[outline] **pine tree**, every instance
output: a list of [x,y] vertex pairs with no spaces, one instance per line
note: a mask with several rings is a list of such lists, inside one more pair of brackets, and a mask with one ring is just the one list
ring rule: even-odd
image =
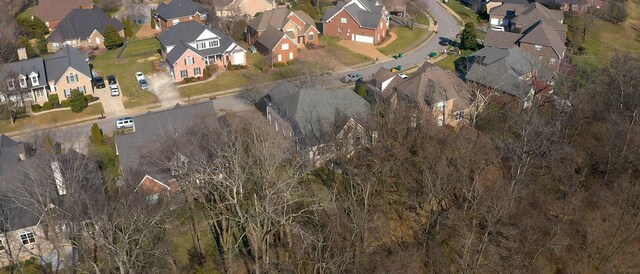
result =
[[123,21],[124,27],[124,33],[125,37],[129,38],[132,37],[133,33],[131,21],[129,18],[125,18]]
[[46,53],[48,52],[47,41],[45,37],[44,36],[40,36],[38,39],[37,44],[37,49],[41,55]]
[[123,44],[123,39],[118,33],[116,29],[112,25],[108,25],[105,29],[104,34],[104,44],[107,49],[112,50],[110,49],[115,49],[121,47]]
[[471,50],[475,50],[477,47],[477,40],[476,29],[474,23],[470,22],[469,22],[465,24],[465,27],[461,34],[461,46],[459,46],[463,49]]
[[151,9],[151,17],[150,26],[152,29],[156,29],[155,16],[156,11],[155,9]]
[[103,133],[97,123],[93,123],[91,130],[91,135],[90,139],[92,144],[97,145],[101,145],[103,141]]
[[79,90],[75,89],[71,91],[71,96],[69,100],[70,101],[70,105],[72,112],[77,113],[81,113],[88,105],[88,103],[86,97]]
[[27,37],[23,36],[19,39],[18,45],[20,48],[24,48],[26,49],[27,57],[30,58],[38,56],[38,54],[37,52],[32,45]]

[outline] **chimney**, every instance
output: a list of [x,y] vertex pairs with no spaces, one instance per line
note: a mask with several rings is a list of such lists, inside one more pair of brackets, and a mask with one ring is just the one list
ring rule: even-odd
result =
[[23,60],[28,59],[27,52],[26,53],[26,48],[22,47],[24,48],[19,48],[17,49],[18,57],[19,60]]

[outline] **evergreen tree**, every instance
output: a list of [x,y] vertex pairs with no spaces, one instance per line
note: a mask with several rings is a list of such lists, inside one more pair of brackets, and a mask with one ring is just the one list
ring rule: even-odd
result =
[[465,27],[461,34],[461,46],[459,46],[463,49],[471,50],[475,50],[477,47],[477,39],[476,28],[474,24],[475,23],[469,22],[465,24]]
[[97,145],[101,145],[103,141],[103,133],[97,123],[93,123],[91,130],[91,135],[90,139],[92,144]]
[[129,18],[125,18],[123,21],[124,27],[124,33],[125,37],[129,38],[132,37],[133,33],[131,21]]
[[24,48],[26,49],[27,57],[30,58],[38,56],[38,54],[37,52],[32,45],[27,37],[23,36],[21,38],[20,36],[19,42],[18,44],[19,48]]
[[37,38],[38,37],[43,36],[49,33],[48,28],[44,22],[40,18],[36,16],[32,19],[29,17],[23,16],[17,17],[17,21],[20,27],[21,34],[29,39]]
[[110,49],[115,49],[121,47],[123,44],[123,39],[118,33],[116,29],[112,25],[108,25],[105,29],[104,34],[104,44],[107,49],[112,50]]
[[37,49],[41,55],[47,53],[48,51],[46,38],[44,36],[40,36],[38,39],[37,44]]
[[151,17],[150,26],[152,29],[156,29],[155,16],[156,11],[155,9],[151,9]]
[[69,100],[70,101],[70,105],[72,112],[77,113],[81,113],[88,105],[88,103],[86,97],[79,90],[75,89],[71,91],[71,96]]

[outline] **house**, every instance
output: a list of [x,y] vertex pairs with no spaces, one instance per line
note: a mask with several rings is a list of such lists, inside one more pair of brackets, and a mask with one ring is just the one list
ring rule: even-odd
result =
[[219,17],[238,17],[245,16],[249,18],[253,18],[257,13],[261,13],[269,10],[274,9],[277,7],[275,0],[227,0],[225,1],[218,1],[215,3],[216,13]]
[[134,117],[134,131],[128,134],[116,135],[115,139],[116,147],[116,153],[119,157],[122,173],[124,177],[137,184],[135,192],[154,199],[165,193],[172,193],[179,189],[174,177],[174,172],[167,167],[159,164],[162,160],[153,152],[160,148],[159,143],[166,137],[179,136],[196,124],[208,124],[218,128],[218,120],[213,101],[206,102],[187,106],[177,105],[174,108],[157,112],[149,113]]
[[396,85],[403,81],[400,77],[393,73],[388,69],[381,66],[376,72],[371,80],[367,84],[367,88],[377,93],[382,94],[389,90]]
[[33,16],[36,16],[43,20],[50,31],[55,30],[57,26],[66,15],[70,13],[74,9],[92,9],[94,6],[94,2],[91,0],[40,0],[36,6],[30,9],[29,13]]
[[471,98],[468,85],[463,81],[453,72],[441,68],[432,64],[425,62],[416,72],[414,75],[391,88],[387,96],[391,102],[397,105],[401,102],[406,106],[410,106],[415,111],[422,117],[434,118],[438,126],[448,125],[454,127],[459,127],[467,121],[470,115]]
[[58,99],[63,100],[71,96],[71,91],[75,89],[79,90],[82,94],[93,94],[92,78],[91,69],[88,62],[88,55],[66,44],[61,50],[44,60],[50,93],[58,94]]
[[317,45],[319,32],[315,26],[314,20],[305,13],[301,11],[292,11],[286,8],[279,8],[266,11],[253,19],[249,22],[246,32],[247,43],[255,47],[263,54],[269,57],[272,63],[288,62],[297,58],[298,49],[310,44]]
[[488,11],[491,26],[501,26],[505,27],[505,30],[519,32],[528,28],[535,23],[542,20],[555,30],[562,33],[560,35],[566,37],[567,26],[563,25],[564,13],[560,10],[550,10],[543,5],[537,2],[530,3],[524,0],[508,0],[499,5],[492,8]]
[[285,81],[269,91],[264,98],[266,106],[265,112],[268,120],[277,132],[281,132],[285,138],[291,138],[299,151],[314,163],[323,162],[334,156],[338,151],[345,155],[351,155],[357,147],[368,144],[373,140],[371,128],[367,123],[372,111],[368,103],[362,98],[352,91],[347,89],[342,89],[334,91],[329,91],[322,87],[299,88],[290,83]]
[[231,38],[216,29],[211,29],[197,22],[189,21],[177,25],[162,34],[158,37],[161,43],[161,52],[176,82],[180,82],[189,77],[202,77],[207,66],[246,65],[246,50],[241,47]]
[[11,102],[20,106],[29,105],[48,101],[46,73],[42,57],[31,58],[27,59],[26,49],[21,47],[18,51],[18,61],[5,64],[1,66],[0,71],[2,74],[0,78],[6,86],[8,94],[0,94],[0,103],[4,103]]
[[371,44],[377,44],[383,41],[388,34],[389,22],[389,15],[385,7],[377,0],[352,0],[348,1],[338,1],[337,5],[328,9],[324,14],[323,21],[323,34],[334,37]]
[[504,48],[492,47],[488,46],[471,54],[467,58],[467,71],[465,77],[466,80],[476,83],[490,91],[496,91],[505,94],[523,101],[526,108],[530,105],[536,90],[535,86],[536,82],[543,82],[545,90],[553,80],[553,73],[539,65],[538,59],[528,54],[518,47]]
[[88,48],[99,47],[104,48],[104,31],[109,24],[116,29],[120,35],[124,37],[124,25],[119,21],[106,15],[103,11],[97,8],[91,9],[74,9],[59,23],[57,27],[47,38],[47,47],[49,52],[56,52],[65,45],[70,45],[74,47],[81,47]]
[[407,11],[406,12],[407,6],[407,0],[382,0],[382,4],[388,9],[390,15],[399,16],[399,17],[403,17],[406,15]]
[[206,8],[200,4],[191,0],[174,0],[167,4],[160,2],[156,10],[155,18],[156,22],[156,25],[160,26],[160,31],[164,32],[180,23],[193,21],[201,24],[205,24],[207,20],[208,12]]

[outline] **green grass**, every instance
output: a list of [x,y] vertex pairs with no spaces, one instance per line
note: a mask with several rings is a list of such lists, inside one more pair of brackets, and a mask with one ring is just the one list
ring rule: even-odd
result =
[[404,27],[393,27],[392,30],[398,37],[392,43],[385,47],[379,48],[377,50],[384,54],[388,56],[397,54],[401,52],[405,52],[413,48],[416,44],[420,42],[423,38],[427,31],[428,30],[416,28],[414,30]]
[[478,15],[472,10],[468,8],[457,0],[449,0],[447,4],[446,5],[459,15],[465,22],[472,22],[477,26],[479,21],[478,19]]
[[133,39],[124,51],[123,56],[126,56],[130,50],[133,57],[135,52],[147,52],[147,54],[129,58],[123,58],[116,61],[116,57],[120,49],[112,50],[103,53],[95,58],[92,62],[94,68],[102,75],[108,75],[112,74],[117,77],[123,96],[123,104],[125,108],[131,108],[150,104],[157,103],[158,99],[151,92],[141,90],[135,78],[134,73],[140,71],[146,74],[155,72],[153,68],[153,61],[146,60],[146,58],[155,57],[159,57],[157,51],[151,51],[152,45],[157,45],[157,39],[153,38],[144,40],[137,40]]
[[339,45],[338,43],[342,39],[334,37],[330,37],[324,35],[320,37],[320,44],[324,46],[329,53],[331,53],[336,60],[346,66],[351,66],[359,64],[370,61],[373,59],[359,53],[354,52],[346,48]]
[[474,51],[468,50],[461,50],[461,54],[453,56],[454,55],[449,55],[443,59],[437,62],[436,65],[437,65],[443,68],[451,71],[455,71],[455,63],[458,59],[463,58],[471,54]]
[[128,45],[125,49],[122,55],[122,58],[127,58],[145,56],[151,56],[158,53],[160,47],[160,43],[158,39],[153,38],[142,40],[138,40],[132,37]]
[[407,12],[411,17],[414,21],[416,23],[424,25],[429,25],[429,20],[426,15],[422,12],[422,9],[413,3],[412,2],[407,5]]
[[102,103],[97,103],[90,105],[81,113],[74,113],[70,110],[54,111],[33,116],[28,116],[23,118],[17,119],[15,124],[11,126],[10,120],[0,120],[0,133],[4,133],[8,132],[28,129],[36,127],[39,128],[53,126],[54,124],[92,116],[99,115],[104,112]]

